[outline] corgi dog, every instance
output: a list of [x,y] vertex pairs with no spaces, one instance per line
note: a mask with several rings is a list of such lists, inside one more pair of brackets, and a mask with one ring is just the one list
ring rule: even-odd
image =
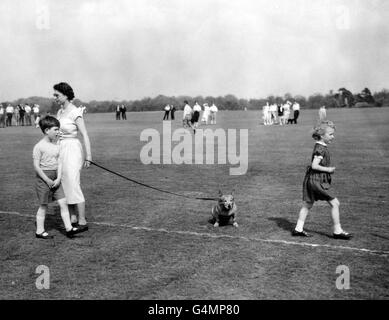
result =
[[226,225],[227,224],[231,224],[231,222],[234,227],[238,227],[238,224],[236,220],[237,212],[237,206],[234,199],[233,195],[234,191],[230,194],[224,195],[219,189],[219,197],[218,202],[212,209],[212,217],[210,221],[215,227],[219,227],[220,224]]

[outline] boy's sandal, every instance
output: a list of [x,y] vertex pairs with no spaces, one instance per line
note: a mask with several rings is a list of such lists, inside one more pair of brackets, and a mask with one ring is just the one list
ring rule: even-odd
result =
[[36,238],[45,239],[51,239],[54,237],[50,235],[45,231],[43,231],[43,232],[39,234],[35,233],[36,237]]
[[333,238],[336,239],[349,240],[354,236],[350,233],[348,233],[343,231],[342,233],[338,234],[333,233]]

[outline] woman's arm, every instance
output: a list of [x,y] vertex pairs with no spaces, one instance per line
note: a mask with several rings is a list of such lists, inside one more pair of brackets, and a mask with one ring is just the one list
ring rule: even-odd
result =
[[86,168],[89,167],[90,163],[89,161],[92,161],[91,149],[89,137],[88,135],[84,121],[82,117],[78,117],[75,122],[77,126],[79,131],[83,137],[85,147],[86,155],[86,161],[84,165]]

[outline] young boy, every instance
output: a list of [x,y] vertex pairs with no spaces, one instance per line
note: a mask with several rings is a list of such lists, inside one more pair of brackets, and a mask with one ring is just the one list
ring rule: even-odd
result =
[[39,121],[39,125],[45,136],[33,147],[33,160],[34,168],[37,174],[35,187],[40,205],[36,217],[36,238],[45,239],[53,238],[44,229],[45,216],[47,211],[48,203],[56,199],[60,207],[61,216],[65,226],[66,232],[66,236],[70,238],[79,231],[77,228],[72,227],[66,199],[61,186],[61,166],[58,162],[59,154],[59,144],[57,144],[57,140],[59,133],[60,122],[52,116],[46,116]]

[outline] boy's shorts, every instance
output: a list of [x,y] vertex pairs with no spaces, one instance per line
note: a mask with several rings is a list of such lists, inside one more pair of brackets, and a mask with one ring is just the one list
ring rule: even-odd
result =
[[[53,201],[58,200],[65,198],[65,195],[63,190],[61,184],[57,187],[55,188],[51,188],[47,185],[45,181],[43,180],[37,175],[36,178],[36,182],[35,187],[37,195],[39,202],[41,205],[45,205]],[[43,170],[43,171],[47,176],[49,178],[54,181],[57,177],[57,171],[55,170]]]

